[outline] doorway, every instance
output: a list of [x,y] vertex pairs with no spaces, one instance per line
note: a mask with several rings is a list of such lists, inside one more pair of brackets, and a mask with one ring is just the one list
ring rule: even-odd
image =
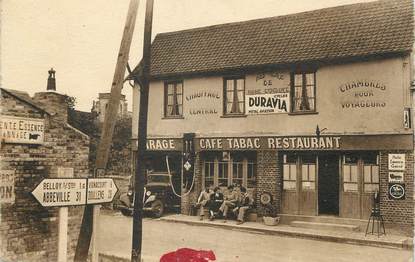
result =
[[321,154],[318,158],[318,211],[319,215],[339,215],[339,156],[336,154]]

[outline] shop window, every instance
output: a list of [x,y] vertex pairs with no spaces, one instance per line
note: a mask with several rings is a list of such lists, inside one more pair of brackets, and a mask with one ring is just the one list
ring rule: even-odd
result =
[[379,170],[378,159],[378,155],[372,154],[368,154],[362,157],[363,167],[363,178],[364,192],[368,193],[373,192],[378,192],[379,190]]
[[293,154],[283,155],[283,189],[286,190],[295,190],[296,188],[297,167],[297,156]]
[[211,161],[212,162],[206,161],[204,165],[205,184],[205,187],[208,186],[214,185],[214,163],[215,162]]
[[253,162],[248,162],[247,164],[248,168],[247,173],[247,184],[249,188],[252,188],[256,186],[256,164]]
[[218,162],[219,168],[218,181],[218,185],[221,186],[227,186],[228,184],[228,162]]
[[291,90],[292,98],[292,113],[311,112],[315,112],[316,110],[315,103],[316,105],[316,98],[315,94],[316,92],[315,77],[315,73],[294,73],[291,77],[291,84],[292,92]]
[[242,153],[233,153],[227,154],[225,158],[223,152],[209,153],[206,152],[202,155],[204,168],[203,173],[205,185],[212,183],[216,186],[227,186],[233,184],[241,185],[248,188],[252,188],[256,186],[256,152],[248,152],[246,151]]
[[164,105],[164,113],[165,117],[170,117],[172,118],[177,117],[181,117],[183,114],[183,82],[181,81],[174,81],[170,82],[165,82],[164,96],[165,100]]
[[343,184],[344,192],[357,192],[358,190],[358,156],[350,154],[348,154],[344,156],[343,167]]
[[224,115],[243,115],[245,112],[245,78],[224,78]]
[[316,157],[314,156],[303,156],[302,159],[302,171],[301,169],[302,175],[302,189],[305,190],[315,190],[315,186],[316,168]]

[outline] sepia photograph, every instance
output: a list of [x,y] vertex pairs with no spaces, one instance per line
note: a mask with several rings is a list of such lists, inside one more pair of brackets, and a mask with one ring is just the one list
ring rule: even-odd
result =
[[0,262],[351,262],[414,262],[415,208],[414,179],[415,27],[414,0],[89,0],[0,0]]

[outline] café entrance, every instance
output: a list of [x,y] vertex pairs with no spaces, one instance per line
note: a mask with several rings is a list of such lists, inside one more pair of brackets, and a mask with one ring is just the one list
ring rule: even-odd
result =
[[318,157],[318,215],[339,215],[339,156],[336,154],[320,154]]

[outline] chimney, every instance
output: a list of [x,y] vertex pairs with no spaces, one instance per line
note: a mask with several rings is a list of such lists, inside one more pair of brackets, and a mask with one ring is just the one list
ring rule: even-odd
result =
[[47,82],[47,91],[56,91],[56,82],[55,75],[56,71],[52,68],[48,71],[49,75]]
[[41,92],[35,93],[33,99],[39,103],[44,107],[47,112],[51,113],[54,118],[58,120],[63,122],[67,122],[68,111],[67,96],[56,92],[56,84],[55,73],[56,71],[52,68],[48,71],[49,75],[47,85],[47,89],[45,92]]

